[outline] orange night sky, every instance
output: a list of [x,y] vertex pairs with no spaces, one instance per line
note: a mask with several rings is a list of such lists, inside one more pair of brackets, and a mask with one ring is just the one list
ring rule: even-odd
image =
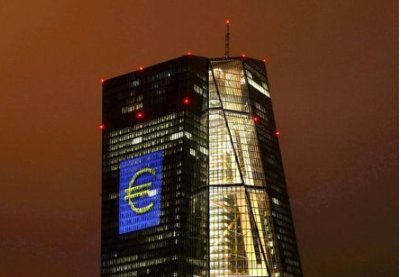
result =
[[319,0],[189,1],[126,0],[108,1],[46,0],[30,1],[14,0],[0,2],[0,124],[1,128],[0,143],[0,276],[11,277],[100,277],[101,132],[98,127],[101,122],[101,78],[109,78],[183,55],[189,51],[200,56],[219,57],[224,55],[225,19],[231,19],[231,52],[233,56],[244,53],[253,58],[268,59],[267,68],[277,124],[281,132],[280,142],[303,269],[305,277],[385,277],[398,275],[398,0],[357,0],[349,1]]

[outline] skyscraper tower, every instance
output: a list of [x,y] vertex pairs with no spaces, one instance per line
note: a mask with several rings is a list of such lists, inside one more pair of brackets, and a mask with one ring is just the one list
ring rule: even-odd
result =
[[246,57],[228,57],[216,59],[188,55],[108,80],[103,83],[103,147],[102,210],[102,276],[124,277],[135,276],[205,276],[209,277],[228,276],[302,276],[300,262],[287,192],[264,62]]

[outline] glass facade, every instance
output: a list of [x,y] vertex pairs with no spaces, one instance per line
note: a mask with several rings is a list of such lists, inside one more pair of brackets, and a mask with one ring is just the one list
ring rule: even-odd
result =
[[103,160],[102,197],[102,276],[126,277],[135,276],[302,276],[299,258],[277,137],[274,136],[275,124],[264,63],[258,60],[239,58],[210,59],[193,56],[186,56],[108,80],[103,83]]
[[273,135],[276,130],[264,62],[251,59],[234,58],[210,59],[209,72],[209,193],[210,212],[209,216],[210,230],[210,276],[302,276],[289,203],[277,138]]

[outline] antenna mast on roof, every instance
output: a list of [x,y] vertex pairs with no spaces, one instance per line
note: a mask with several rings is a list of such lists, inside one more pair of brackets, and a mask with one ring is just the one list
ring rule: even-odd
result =
[[229,29],[230,20],[226,20],[226,24],[227,30],[225,37],[225,57],[228,58],[229,56],[229,46],[230,48],[229,38],[230,34]]

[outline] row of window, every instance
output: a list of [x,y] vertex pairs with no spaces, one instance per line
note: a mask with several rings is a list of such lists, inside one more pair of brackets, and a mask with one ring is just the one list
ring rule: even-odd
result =
[[144,142],[148,142],[156,138],[160,138],[164,137],[161,143],[168,140],[174,140],[178,138],[173,136],[168,137],[168,135],[172,135],[178,131],[184,130],[182,125],[165,125],[164,128],[156,132],[149,133],[146,135],[140,136],[135,132],[119,137],[123,140],[117,144],[106,146],[104,152],[106,153],[122,149],[125,147],[142,143],[138,148],[143,148],[142,146]]
[[[144,128],[153,126],[158,125],[167,121],[173,120],[184,115],[184,111],[179,113],[174,113],[151,120],[143,123],[139,123],[129,127],[121,129],[116,130],[111,132],[105,133],[105,139],[106,139],[122,135],[137,130]],[[151,130],[153,129],[148,129]]]

